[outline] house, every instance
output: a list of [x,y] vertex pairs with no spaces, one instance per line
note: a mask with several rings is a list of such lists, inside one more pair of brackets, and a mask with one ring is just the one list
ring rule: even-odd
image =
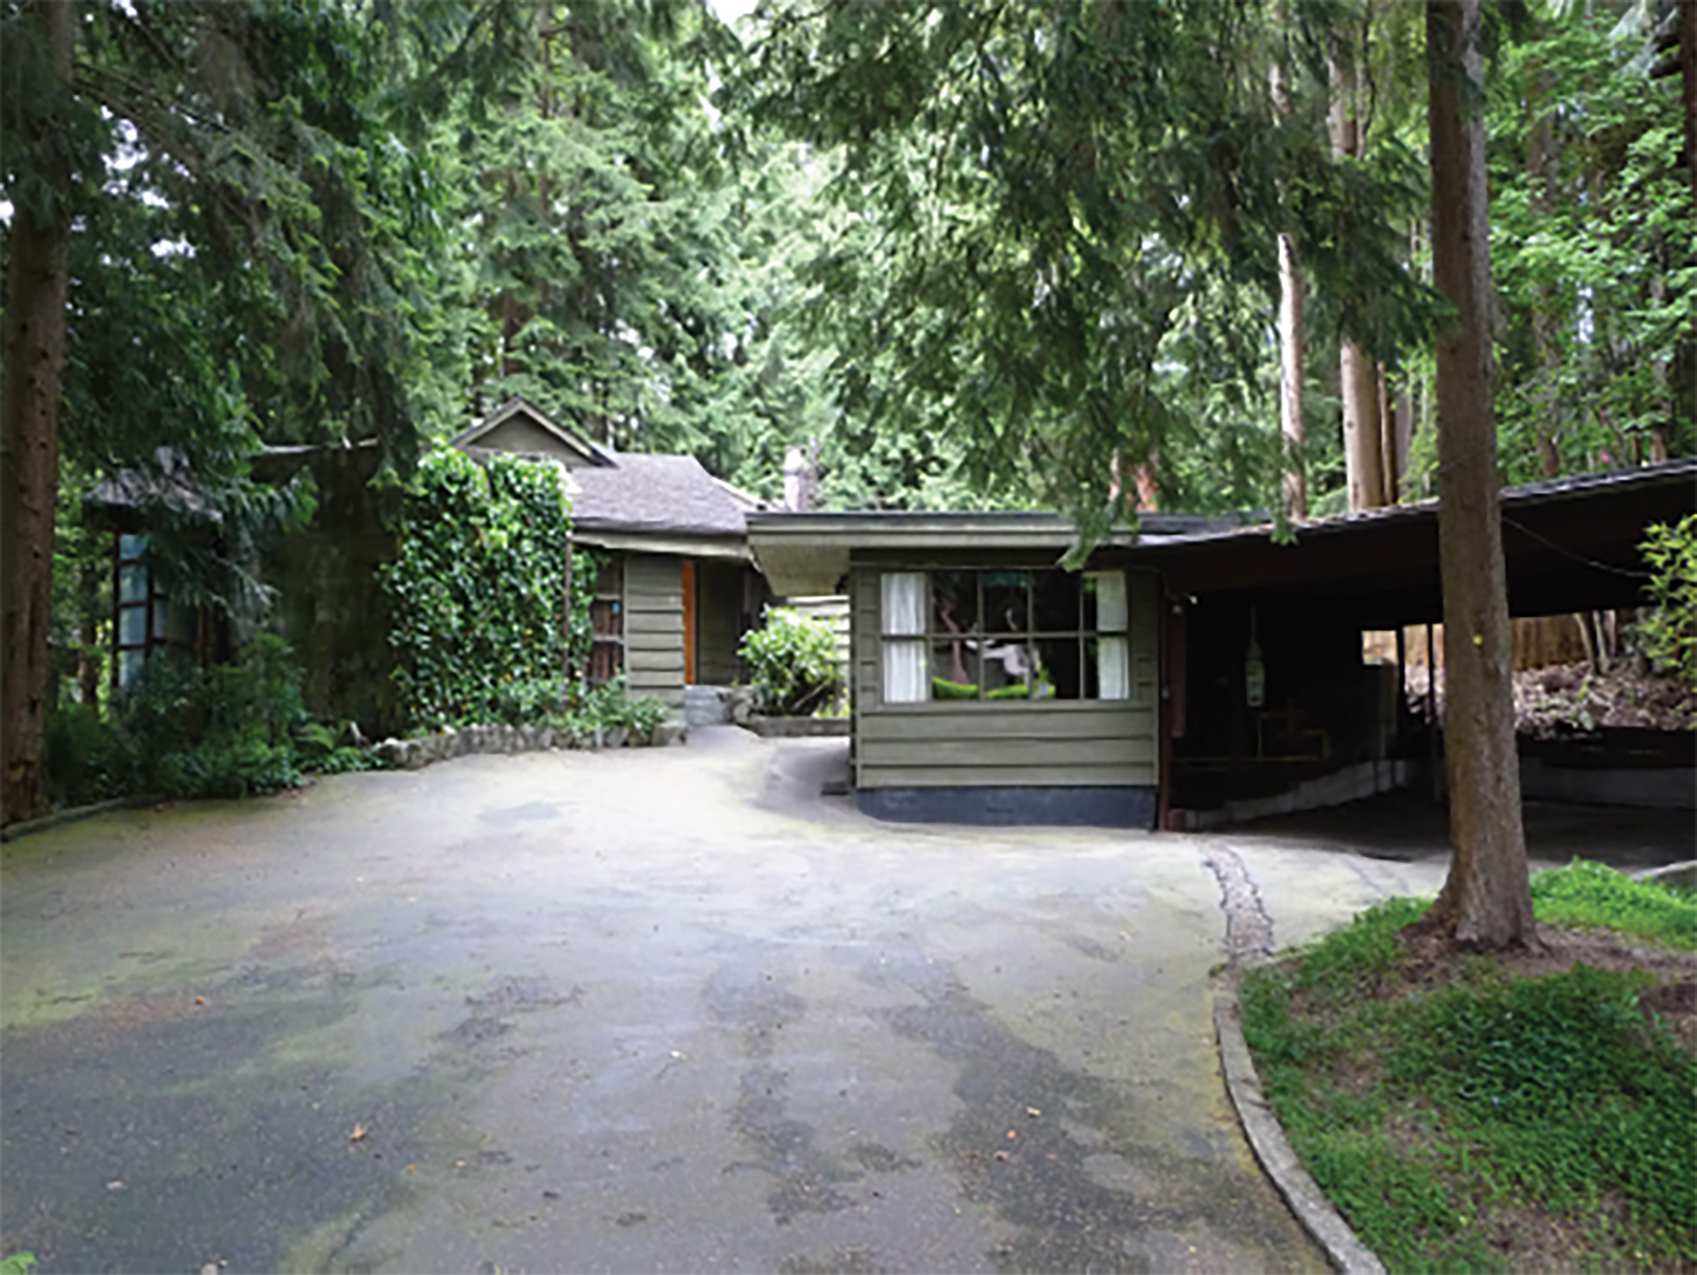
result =
[[760,500],[712,476],[691,456],[616,452],[590,441],[518,397],[505,403],[451,441],[473,458],[498,450],[555,461],[566,467],[575,542],[600,551],[603,559],[593,611],[595,635],[590,680],[606,681],[622,672],[632,694],[656,696],[676,711],[682,708],[687,686],[725,686],[738,679],[741,637],[758,623],[768,590],[748,548],[746,514],[762,507]]
[[[1435,753],[1408,716],[1395,669],[1363,659],[1363,634],[1441,620],[1436,501],[1304,523],[1289,544],[1270,526],[1152,514],[1094,547],[1078,572],[1059,569],[1074,539],[1071,523],[1051,514],[748,514],[750,543],[773,588],[782,593],[848,592],[851,602],[852,779],[860,809],[880,817],[961,822],[1200,826],[1199,814],[1331,804],[1404,782]],[[1637,548],[1649,523],[1676,521],[1697,506],[1697,461],[1687,461],[1516,488],[1501,495],[1511,614],[1530,616],[1639,605],[1644,576]]]
[[751,544],[774,589],[785,594],[847,593],[850,607],[850,692],[853,714],[851,778],[861,810],[879,817],[925,821],[1151,826],[1156,818],[1160,786],[1162,581],[1158,569],[1118,556],[1133,545],[1214,526],[1206,520],[1157,514],[1146,517],[1139,533],[1116,531],[1074,572],[1059,566],[1075,539],[1072,522],[1052,513],[805,513],[749,515]]
[[187,604],[172,593],[147,554],[149,534],[163,525],[175,526],[184,542],[218,552],[222,544],[223,519],[195,479],[186,457],[175,448],[159,447],[150,466],[125,469],[99,482],[82,501],[89,528],[112,535],[111,579],[113,654],[111,673],[114,687],[124,690],[134,685],[147,661],[166,651],[178,651],[205,665],[227,658],[231,645],[228,625],[216,611]]

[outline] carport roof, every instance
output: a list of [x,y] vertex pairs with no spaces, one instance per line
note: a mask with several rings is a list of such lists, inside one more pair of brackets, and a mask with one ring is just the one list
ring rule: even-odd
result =
[[[1439,620],[1442,612],[1438,565],[1437,500],[1428,501],[1318,520],[1295,527],[1293,543],[1277,544],[1271,525],[1208,532],[1129,549],[1126,558],[1161,567],[1171,592],[1193,594],[1232,592],[1268,594],[1349,613],[1366,628]],[[1697,509],[1697,457],[1665,464],[1523,485],[1500,493],[1511,614],[1526,616],[1641,605],[1646,573],[1638,547],[1649,524],[1674,522]]]
[[[1282,544],[1272,523],[1168,514],[1144,514],[1137,532],[1121,528],[1100,546],[1099,561],[1160,568],[1173,594],[1266,594],[1341,614],[1367,628],[1438,620],[1441,614],[1436,499],[1300,523]],[[1502,491],[1501,500],[1511,613],[1533,615],[1640,605],[1646,576],[1638,546],[1651,523],[1672,523],[1697,508],[1697,457],[1664,464],[1524,485]],[[830,592],[847,569],[851,551],[1051,549],[1059,556],[1074,544],[1074,523],[1054,513],[917,513],[882,511],[847,513],[752,513],[747,518],[750,542],[758,561],[779,593]]]

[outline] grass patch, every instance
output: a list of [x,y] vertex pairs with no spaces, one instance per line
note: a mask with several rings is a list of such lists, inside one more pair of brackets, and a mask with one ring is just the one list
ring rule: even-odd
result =
[[1697,1269],[1697,1058],[1651,1005],[1666,1003],[1668,985],[1697,977],[1697,959],[1685,958],[1697,937],[1697,904],[1671,890],[1636,882],[1595,864],[1578,863],[1534,880],[1535,910],[1544,924],[1616,932],[1672,950],[1643,957],[1644,970],[1607,936],[1550,931],[1551,950],[1538,959],[1410,955],[1397,934],[1428,906],[1412,899],[1381,904],[1313,946],[1246,977],[1242,995],[1243,1026],[1270,1102],[1306,1167],[1363,1239],[1394,1270]]
[[1613,929],[1681,950],[1697,950],[1697,898],[1691,892],[1653,882],[1638,882],[1601,864],[1579,860],[1566,867],[1536,875],[1531,883],[1535,914],[1545,924]]

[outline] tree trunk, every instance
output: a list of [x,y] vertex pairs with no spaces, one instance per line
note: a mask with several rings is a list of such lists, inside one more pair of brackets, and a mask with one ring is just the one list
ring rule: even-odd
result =
[[[1554,285],[1544,280],[1535,287],[1532,310],[1532,328],[1537,366],[1537,418],[1533,432],[1542,476],[1547,479],[1559,478],[1562,464],[1555,436],[1560,397],[1559,383],[1560,355],[1556,341],[1558,318]],[[1547,214],[1554,200],[1554,168],[1553,123],[1550,112],[1543,110],[1542,93],[1543,75],[1534,78],[1541,99],[1536,105],[1540,115],[1528,137],[1526,166],[1531,188],[1533,212]]]
[[[1278,330],[1280,350],[1280,418],[1283,447],[1283,495],[1286,514],[1293,521],[1306,520],[1308,512],[1303,454],[1305,449],[1303,342],[1303,297],[1301,281],[1296,266],[1294,240],[1288,233],[1277,236],[1280,289]],[[1287,116],[1289,109],[1282,68],[1276,58],[1269,74],[1274,107],[1281,117]]]
[[1491,303],[1481,55],[1479,45],[1480,0],[1429,0],[1427,11],[1433,264],[1436,287],[1456,308],[1458,319],[1437,345],[1440,564],[1444,612],[1445,729],[1452,849],[1450,873],[1425,925],[1465,945],[1495,948],[1536,943],[1524,838],[1512,698],[1512,653],[1501,531],[1491,376]]
[[1398,425],[1388,372],[1383,363],[1375,364],[1375,385],[1377,400],[1377,415],[1381,427],[1380,448],[1382,487],[1386,505],[1397,504],[1401,476],[1402,460],[1398,446]]
[[1283,493],[1287,516],[1293,521],[1302,521],[1308,517],[1304,456],[1305,446],[1303,347],[1303,298],[1301,281],[1296,268],[1292,236],[1282,233],[1277,240],[1280,278],[1279,340],[1280,344],[1280,417],[1284,456]]
[[[1374,363],[1359,346],[1345,338],[1340,352],[1340,393],[1342,404],[1346,483],[1351,510],[1378,508],[1390,503],[1383,481],[1382,437]],[[1357,81],[1352,52],[1339,46],[1332,60],[1332,95],[1329,118],[1333,156],[1339,159],[1360,158],[1363,138],[1357,105]]]
[[1684,109],[1685,160],[1694,204],[1697,204],[1697,0],[1680,0],[1679,13],[1679,58],[1682,81],[1682,100]]
[[[62,147],[44,145],[66,126],[50,109],[26,105],[20,110],[19,149],[51,154],[43,173],[48,189],[44,206],[25,201],[14,210],[4,319],[0,327],[0,356],[4,363],[4,392],[0,418],[0,662],[0,824],[40,815],[44,807],[40,761],[51,682],[48,653],[59,450],[58,426],[66,342],[71,172]],[[32,29],[62,82],[69,79],[76,28],[76,7],[73,1],[33,0],[25,6],[24,31]]]

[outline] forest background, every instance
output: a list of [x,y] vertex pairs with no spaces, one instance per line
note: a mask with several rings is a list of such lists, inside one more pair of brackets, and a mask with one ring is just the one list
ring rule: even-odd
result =
[[[82,497],[99,479],[177,448],[236,537],[261,537],[310,513],[310,487],[265,488],[248,467],[263,446],[377,439],[395,479],[481,413],[517,393],[618,449],[694,453],[713,474],[776,497],[788,445],[815,451],[820,505],[832,508],[1060,507],[1098,528],[1144,493],[1166,510],[1266,509],[1311,516],[1436,493],[1434,341],[1447,309],[1431,287],[1424,11],[1396,0],[1176,0],[762,5],[731,23],[697,0],[271,0],[259,3],[7,0],[0,21],[8,466],[48,459],[17,438],[45,367],[26,360],[19,330],[56,306],[65,316],[52,450],[54,509],[24,509],[7,481],[5,569],[50,551],[52,645],[61,652],[103,645],[91,618],[110,613],[108,547],[83,526]],[[1485,9],[1487,134],[1500,480],[1512,482],[1632,465],[1695,449],[1697,262],[1675,0],[1540,0]],[[206,602],[262,601],[259,583],[162,539],[157,565]]]

